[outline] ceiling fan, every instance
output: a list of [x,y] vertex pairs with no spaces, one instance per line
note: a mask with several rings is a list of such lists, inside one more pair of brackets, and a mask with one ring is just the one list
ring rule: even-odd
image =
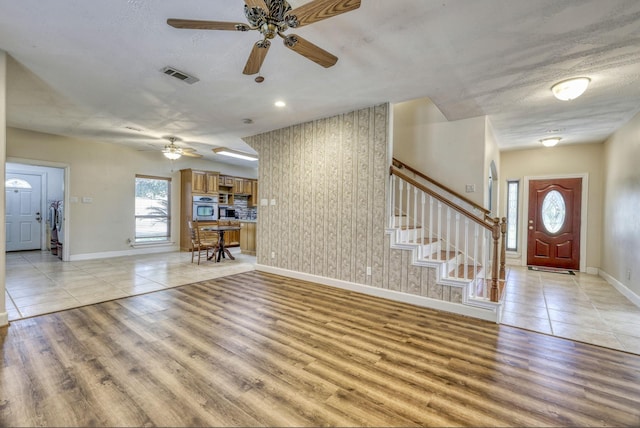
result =
[[277,35],[283,39],[285,46],[312,61],[326,68],[333,66],[339,60],[336,56],[295,34],[283,34],[289,28],[297,28],[360,8],[361,0],[313,0],[293,10],[286,0],[245,0],[244,12],[249,25],[242,23],[178,19],[168,19],[167,24],[175,28],[190,29],[243,31],[258,30],[264,38],[255,43],[243,71],[248,76],[259,72],[271,44],[270,40]]
[[198,158],[201,158],[203,155],[196,153],[195,149],[177,146],[175,142],[179,140],[177,137],[170,136],[165,138],[171,142],[167,146],[166,144],[162,151],[163,155],[169,159],[175,160],[183,156]]

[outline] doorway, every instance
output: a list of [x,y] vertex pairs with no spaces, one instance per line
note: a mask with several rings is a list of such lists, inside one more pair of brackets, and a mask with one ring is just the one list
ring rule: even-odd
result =
[[[53,229],[56,225],[56,240],[61,246],[56,245],[56,252],[51,252],[63,260],[68,260],[68,247],[58,253],[68,239],[68,213],[63,210],[66,197],[65,190],[68,185],[68,166],[49,162],[12,158],[8,158],[6,163],[5,184],[7,218],[6,223],[7,236],[6,251],[38,250],[45,251],[51,249]],[[52,216],[52,205],[57,206],[56,216]]]
[[579,270],[581,258],[582,204],[583,178],[562,178],[530,180],[528,192],[527,243],[527,265],[562,269]]
[[42,227],[43,214],[42,195],[42,187],[43,177],[41,173],[7,173],[5,179],[6,209],[6,251],[38,250],[43,248]]

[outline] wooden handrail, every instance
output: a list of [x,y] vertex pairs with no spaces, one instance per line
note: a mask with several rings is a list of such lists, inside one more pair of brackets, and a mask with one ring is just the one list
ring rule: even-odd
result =
[[403,179],[403,180],[448,206],[458,211],[478,224],[484,227],[492,232],[494,227],[493,223],[489,224],[482,219],[480,219],[475,215],[439,194],[428,188],[424,185],[413,179],[401,172],[396,167],[392,165],[390,171],[390,173]]
[[393,166],[399,169],[406,169],[435,185],[441,188],[450,194],[462,200],[477,209],[483,212],[485,217],[490,213],[490,211],[453,190],[448,187],[429,177],[419,171],[415,169],[403,162],[395,158],[393,158],[392,162]]

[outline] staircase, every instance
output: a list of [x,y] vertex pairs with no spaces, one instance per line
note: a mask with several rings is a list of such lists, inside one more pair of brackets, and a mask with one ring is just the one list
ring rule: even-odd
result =
[[405,164],[394,159],[390,172],[390,215],[387,233],[391,234],[391,248],[412,251],[412,265],[435,268],[437,284],[460,288],[462,292],[462,304],[495,310],[500,304],[504,282],[504,243],[500,248],[500,241],[504,242],[506,227],[504,218],[501,225],[499,219],[491,219],[487,210],[424,175]]

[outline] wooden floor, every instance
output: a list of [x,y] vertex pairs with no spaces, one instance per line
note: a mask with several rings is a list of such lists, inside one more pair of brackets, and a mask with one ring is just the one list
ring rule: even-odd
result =
[[251,272],[13,322],[1,335],[0,426],[415,426],[640,426],[640,356],[412,306],[258,272]]

